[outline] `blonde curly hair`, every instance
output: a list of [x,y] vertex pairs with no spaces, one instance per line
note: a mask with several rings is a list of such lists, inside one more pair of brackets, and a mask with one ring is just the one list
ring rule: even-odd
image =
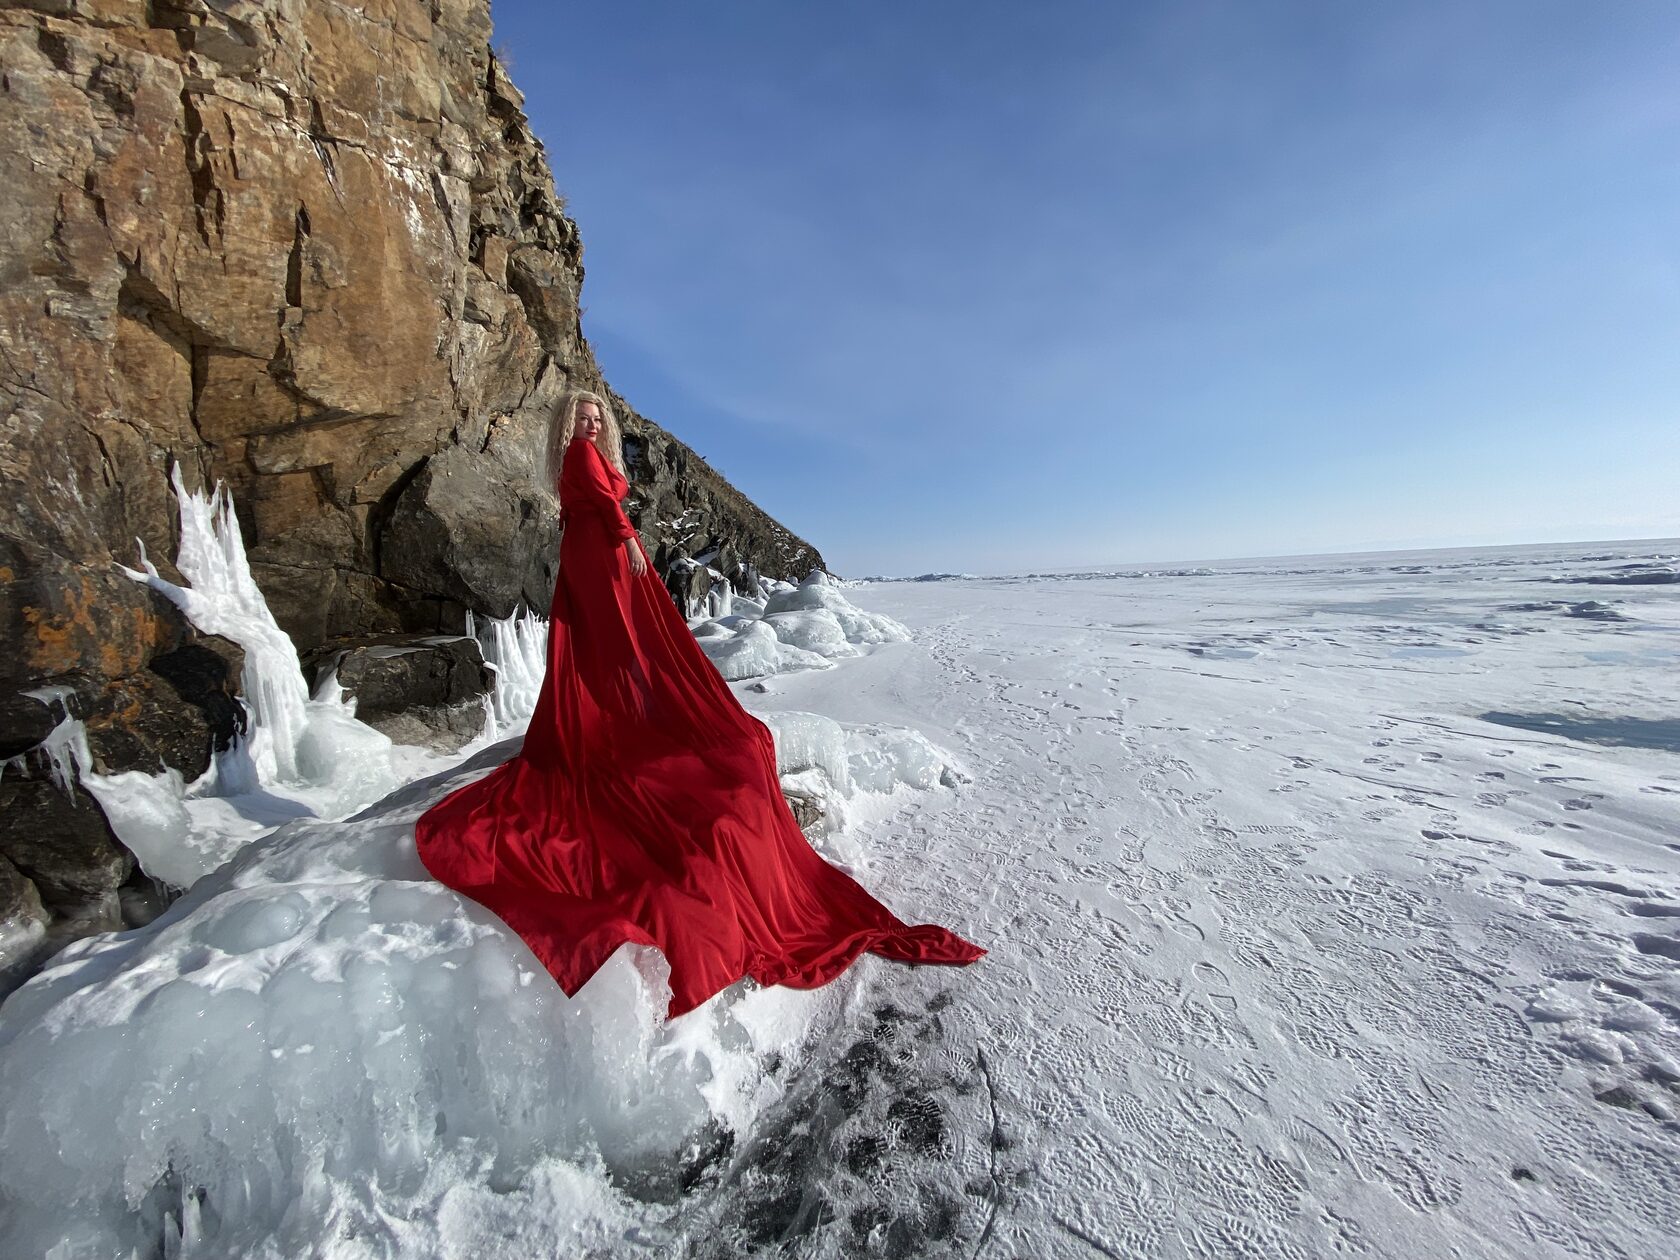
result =
[[551,420],[545,459],[545,472],[549,486],[557,493],[565,452],[574,434],[578,409],[586,401],[596,405],[602,421],[602,431],[597,441],[597,447],[612,466],[628,478],[623,456],[622,432],[612,408],[602,394],[586,390],[574,390],[566,395],[557,406]]

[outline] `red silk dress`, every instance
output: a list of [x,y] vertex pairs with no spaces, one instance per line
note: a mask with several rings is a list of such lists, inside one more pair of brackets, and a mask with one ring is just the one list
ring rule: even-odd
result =
[[657,946],[670,965],[669,1018],[686,1013],[740,978],[811,989],[834,979],[865,951],[910,963],[969,963],[987,952],[937,924],[908,925],[812,848],[781,793],[771,731],[745,710],[701,648],[651,564],[640,577],[631,572],[624,542],[638,536],[620,506],[628,483],[590,441],[578,438],[566,450],[559,488],[566,518],[549,624],[546,677],[521,750],[494,771],[441,799],[416,821],[420,861],[437,880],[487,907],[518,933],[570,997],[625,941]]

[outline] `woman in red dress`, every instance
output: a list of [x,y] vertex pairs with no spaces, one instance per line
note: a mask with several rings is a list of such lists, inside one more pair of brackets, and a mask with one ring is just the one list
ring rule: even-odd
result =
[[986,952],[937,924],[908,925],[812,848],[782,796],[770,728],[746,712],[700,647],[651,564],[620,503],[628,491],[616,418],[601,396],[583,391],[569,396],[556,415],[550,441],[549,477],[558,469],[562,532],[559,573],[550,611],[546,677],[521,750],[495,770],[438,801],[415,824],[419,857],[434,878],[491,909],[520,936],[570,997],[625,941],[653,945],[670,966],[669,1018],[689,1011],[741,977],[805,989],[828,983],[865,951],[908,962],[961,964]]

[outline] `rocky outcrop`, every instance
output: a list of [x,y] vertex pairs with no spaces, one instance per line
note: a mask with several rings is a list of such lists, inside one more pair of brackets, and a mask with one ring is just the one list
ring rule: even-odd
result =
[[39,953],[45,942],[50,913],[44,906],[36,885],[5,857],[0,854],[0,998],[10,991]]
[[[118,570],[141,542],[169,578],[177,526],[168,468],[180,462],[189,486],[229,483],[254,574],[281,625],[304,650],[347,636],[459,634],[467,610],[503,617],[522,602],[546,611],[557,553],[553,495],[538,470],[551,407],[570,385],[606,389],[581,328],[582,245],[513,86],[491,50],[487,0],[0,0],[0,142],[10,154],[0,204],[0,634],[0,742],[14,749],[41,737],[44,685],[89,723],[95,760],[103,770],[193,768],[232,719],[195,637],[168,603]],[[694,595],[697,554],[724,573],[796,578],[822,563],[816,551],[753,506],[683,444],[612,395],[624,422],[632,481],[631,513],[673,584]],[[0,854],[13,844],[20,767],[0,775]],[[108,836],[87,833],[84,864],[110,893],[120,864],[101,864]]]
[[314,691],[329,671],[356,705],[355,716],[400,743],[430,747],[440,751],[454,751],[483,730],[486,713],[483,699],[493,683],[492,673],[475,638],[464,636],[383,636],[325,647],[304,656],[301,663]]

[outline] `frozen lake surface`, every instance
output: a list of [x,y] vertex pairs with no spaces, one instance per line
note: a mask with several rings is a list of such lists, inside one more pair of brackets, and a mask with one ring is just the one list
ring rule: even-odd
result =
[[[51,1207],[103,1242],[130,1234],[94,1154],[76,1161],[69,1138],[119,1114],[102,1146],[175,1255],[214,1255],[232,1239],[313,1239],[327,1256],[736,1254],[1189,1257],[1655,1257],[1673,1254],[1680,1228],[1680,627],[1676,541],[1212,563],[1194,569],[877,582],[841,588],[857,608],[896,619],[914,636],[817,667],[732,684],[747,705],[833,762],[811,713],[843,723],[860,777],[889,731],[908,727],[949,756],[950,773],[850,796],[828,849],[906,920],[945,923],[991,951],[971,968],[908,968],[867,956],[842,980],[814,994],[740,986],[664,1027],[657,967],[623,953],[569,1004],[501,924],[426,881],[412,855],[412,818],[445,790],[508,754],[502,744],[347,821],[292,824],[194,887],[162,925],[84,946],[0,1007],[0,1085],[8,1089],[4,1191],[65,1192]],[[175,1169],[271,1126],[240,1180],[160,1201],[126,1108],[237,1110],[261,1099],[233,1137],[202,1116],[183,1125]],[[169,971],[170,1028],[225,1008],[223,1052],[143,1060],[130,1033],[161,998],[133,999],[149,968]],[[388,1128],[343,1159],[319,1114],[333,1111]],[[100,1063],[113,1063],[122,1090],[77,1118],[68,1081],[98,1082]],[[21,1163],[51,1135],[65,1170]],[[381,1013],[366,1035],[339,1032],[372,1002]],[[485,1159],[449,1162],[467,1137]]]
[[[1674,1254],[1680,1214],[1680,588],[1670,583],[1584,584],[1569,579],[1673,568],[1676,545],[1534,547],[1247,562],[1199,575],[1030,577],[870,584],[847,595],[905,623],[916,637],[829,673],[787,677],[757,703],[911,725],[965,759],[975,781],[956,796],[918,800],[868,837],[892,904],[955,926],[992,952],[967,971],[906,973],[868,959],[875,1014],[840,1058],[839,1080],[867,1079],[860,1114],[810,1107],[832,1135],[808,1142],[841,1220],[892,1220],[902,1235],[961,1237],[967,1254],[1118,1256],[1652,1256]],[[842,1255],[847,1225],[813,1226],[820,1253]]]

